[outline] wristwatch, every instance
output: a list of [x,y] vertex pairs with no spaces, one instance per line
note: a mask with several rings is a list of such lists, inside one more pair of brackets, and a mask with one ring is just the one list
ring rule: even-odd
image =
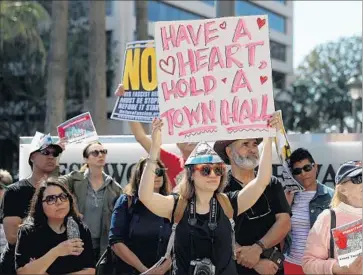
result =
[[262,243],[263,242],[259,240],[255,242],[262,250],[263,253],[266,249],[265,245]]

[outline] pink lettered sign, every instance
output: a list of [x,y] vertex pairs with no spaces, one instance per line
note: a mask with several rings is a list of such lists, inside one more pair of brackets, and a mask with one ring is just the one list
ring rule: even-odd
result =
[[163,142],[168,143],[195,141],[212,141],[226,139],[246,138],[275,136],[276,132],[267,127],[267,120],[274,111],[272,76],[269,43],[269,32],[267,16],[230,17],[189,21],[155,22],[155,39],[157,63],[158,92],[160,116],[164,121],[163,136]]

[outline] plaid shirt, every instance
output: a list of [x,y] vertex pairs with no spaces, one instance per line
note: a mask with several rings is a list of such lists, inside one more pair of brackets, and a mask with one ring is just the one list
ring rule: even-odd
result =
[[5,248],[5,247],[7,243],[6,236],[5,238],[5,233],[3,228],[3,224],[0,224],[0,254],[2,253]]

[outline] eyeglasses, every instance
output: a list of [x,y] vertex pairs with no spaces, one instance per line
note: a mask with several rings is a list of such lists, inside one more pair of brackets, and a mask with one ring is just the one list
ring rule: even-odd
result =
[[354,184],[362,184],[362,175],[360,175],[355,177],[349,178],[348,178],[344,181],[339,184],[344,184],[350,181]]
[[313,163],[309,164],[304,165],[302,168],[295,168],[292,170],[292,174],[295,175],[299,175],[303,172],[301,171],[310,172],[312,170],[315,164]]
[[217,176],[222,176],[225,172],[225,165],[221,164],[216,164],[212,165],[208,164],[201,164],[199,165],[195,165],[195,170],[200,172],[202,176],[204,176],[206,177],[210,175],[213,169],[214,174]]
[[156,173],[154,174],[158,177],[160,177],[164,176],[167,169],[168,168],[156,168],[154,173]]
[[47,156],[51,155],[56,158],[57,156],[58,158],[59,154],[57,151],[50,151],[46,149],[41,150],[38,152],[41,152],[39,153],[45,156]]
[[46,202],[48,205],[52,205],[56,203],[59,198],[61,202],[65,202],[69,199],[67,194],[66,193],[62,193],[58,195],[50,195],[46,196],[44,200],[42,200],[42,202]]
[[93,155],[91,156],[98,157],[99,155],[100,154],[107,155],[108,151],[107,149],[104,149],[100,150],[94,150],[88,153],[88,155]]
[[[263,192],[263,197],[264,199],[259,202],[261,203],[258,203],[260,209],[261,208],[266,209],[266,211],[261,212],[263,213],[257,213],[260,212],[255,210],[254,211],[253,206],[245,212],[247,218],[250,220],[258,219],[263,217],[271,213],[271,208],[268,200],[265,194]],[[255,203],[254,207],[256,205]]]

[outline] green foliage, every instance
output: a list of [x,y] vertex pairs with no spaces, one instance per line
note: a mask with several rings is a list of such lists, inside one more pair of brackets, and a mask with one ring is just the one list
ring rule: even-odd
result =
[[[292,99],[288,102],[276,98],[276,108],[282,109],[284,118],[285,127],[289,130],[296,132],[341,132],[350,129],[351,125],[347,122],[352,116],[352,102],[346,82],[353,76],[358,75],[362,75],[362,42],[360,37],[352,37],[348,38],[342,38],[337,41],[320,45],[313,50],[304,60],[297,70],[297,78],[294,84],[290,89],[282,92]],[[361,101],[357,107],[361,110]]]

